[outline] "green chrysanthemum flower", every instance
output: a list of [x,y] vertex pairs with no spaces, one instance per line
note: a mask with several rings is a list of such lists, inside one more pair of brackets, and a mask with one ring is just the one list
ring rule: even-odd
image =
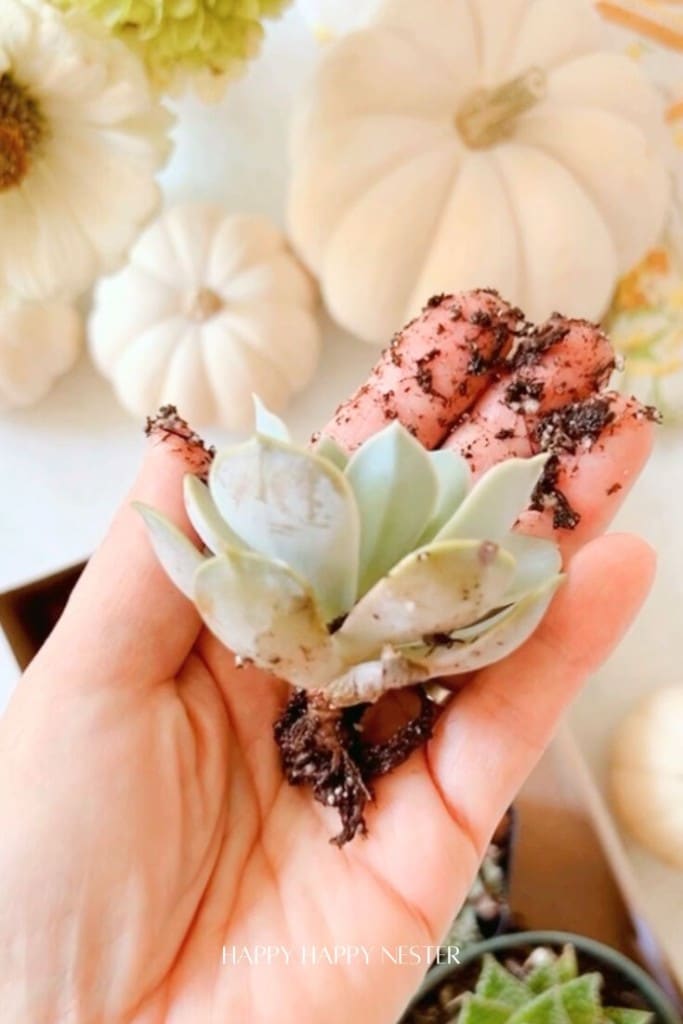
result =
[[57,7],[87,11],[141,55],[155,84],[163,90],[178,92],[191,82],[199,94],[208,99],[220,97],[227,81],[240,73],[246,62],[258,52],[264,33],[261,20],[279,14],[290,0],[51,0]]

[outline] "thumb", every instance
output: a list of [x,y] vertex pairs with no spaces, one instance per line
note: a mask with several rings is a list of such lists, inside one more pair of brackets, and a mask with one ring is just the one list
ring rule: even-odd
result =
[[204,474],[211,462],[211,452],[172,407],[164,407],[154,419],[147,421],[148,447],[136,482],[116,514],[104,540],[90,560],[72,594],[60,621],[28,671],[48,667],[52,675],[59,664],[59,677],[76,685],[96,679],[100,683],[145,685],[171,677],[177,672],[199,633],[200,621],[192,605],[171,583],[153,553],[144,524],[131,503],[136,500],[154,506],[190,536],[194,536],[184,510],[182,480],[186,473]]

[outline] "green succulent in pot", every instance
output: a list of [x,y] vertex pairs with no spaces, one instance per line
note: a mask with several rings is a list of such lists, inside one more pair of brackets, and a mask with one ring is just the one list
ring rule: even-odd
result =
[[428,976],[422,988],[402,1019],[400,1024],[680,1024],[680,1019],[666,996],[645,972],[619,952],[592,939],[558,932],[529,932],[498,937],[463,949],[458,966],[436,967]]
[[193,475],[185,479],[185,504],[190,519],[205,548],[201,551],[171,523],[152,508],[140,507],[157,554],[171,579],[196,605],[206,625],[241,661],[255,664],[310,694],[319,708],[337,709],[373,702],[388,691],[478,669],[506,656],[526,639],[540,622],[562,577],[560,552],[552,542],[511,532],[516,519],[527,506],[549,456],[509,460],[491,469],[472,487],[466,461],[452,449],[429,452],[396,420],[364,443],[350,457],[324,436],[313,450],[293,444],[283,423],[257,403],[257,434],[245,443],[216,453],[206,484]]

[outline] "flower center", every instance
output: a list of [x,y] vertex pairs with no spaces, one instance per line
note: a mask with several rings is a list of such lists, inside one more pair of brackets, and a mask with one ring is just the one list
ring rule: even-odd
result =
[[186,307],[186,314],[189,319],[197,322],[202,323],[209,319],[224,308],[224,303],[222,299],[213,289],[202,287],[190,294]]
[[30,169],[31,157],[46,135],[46,122],[39,105],[26,89],[16,81],[10,72],[4,72],[0,77],[0,192],[7,190],[20,184]]
[[465,144],[472,149],[490,148],[512,134],[518,117],[541,100],[546,93],[546,75],[541,68],[532,68],[523,74],[495,88],[483,88],[470,95],[462,104],[455,117],[455,124]]

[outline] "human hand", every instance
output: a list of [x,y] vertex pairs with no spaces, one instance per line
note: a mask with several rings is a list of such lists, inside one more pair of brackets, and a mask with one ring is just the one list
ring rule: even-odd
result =
[[[609,403],[614,416],[591,447],[562,457],[559,482],[581,520],[573,531],[558,531],[569,564],[567,578],[541,627],[521,650],[469,680],[444,712],[429,744],[376,786],[376,801],[367,812],[369,835],[340,849],[326,842],[337,826],[332,814],[283,779],[271,728],[286,698],[287,686],[251,668],[236,670],[232,656],[202,628],[194,610],[159,568],[131,499],[153,504],[189,532],[182,505],[182,476],[203,469],[205,454],[193,442],[156,432],[133,490],[89,564],[58,626],[23,678],[0,725],[0,1022],[35,1024],[220,1024],[227,1021],[393,1024],[427,965],[393,965],[380,948],[438,943],[466,893],[495,825],[551,737],[559,716],[586,676],[602,662],[631,621],[650,585],[654,557],[642,541],[624,535],[597,538],[650,452],[651,426],[634,405],[614,396]],[[530,424],[550,408],[587,396],[604,370],[604,350],[581,325],[541,353],[532,373],[545,384],[540,409],[514,409],[501,397],[513,378],[468,370],[471,353],[462,334],[431,359],[431,387],[447,382],[474,411],[454,429],[449,442],[469,450],[474,472],[529,445]],[[402,368],[406,391],[365,409],[366,390],[338,414],[330,430],[351,445],[376,428],[377,409],[398,413],[430,446],[441,440],[443,411],[435,397],[416,395],[414,379],[415,351]],[[351,945],[369,949],[369,962],[302,964],[301,949]],[[240,951],[267,944],[285,949],[271,966],[251,967]],[[549,512],[526,515],[524,529],[549,532]]]

